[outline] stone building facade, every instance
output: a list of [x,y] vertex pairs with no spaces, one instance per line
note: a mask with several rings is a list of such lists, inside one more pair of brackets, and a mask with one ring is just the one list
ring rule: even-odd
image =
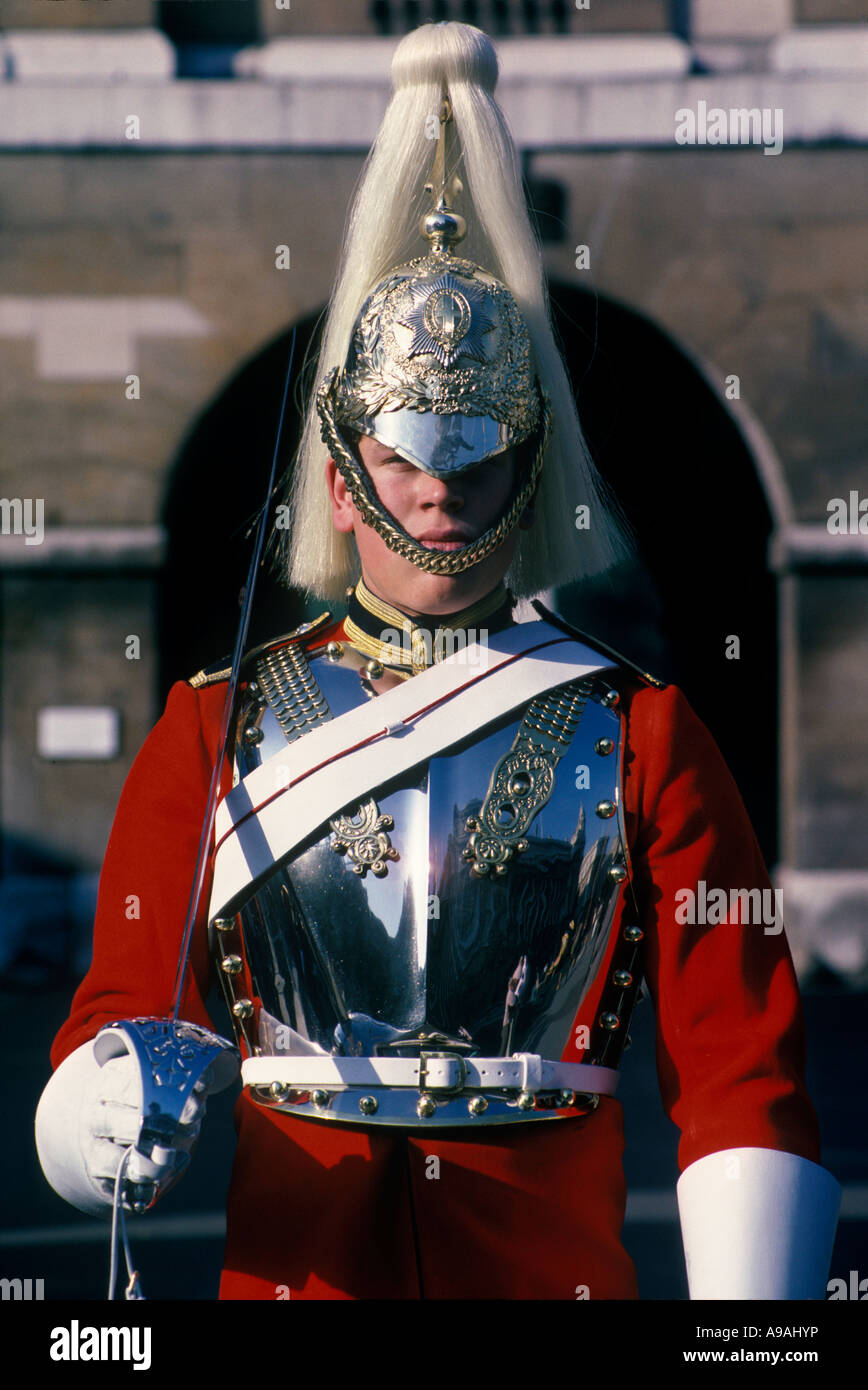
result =
[[[244,536],[217,497],[269,461],[287,328],[316,314],[328,295],[348,200],[388,97],[388,60],[398,32],[427,17],[472,18],[502,36],[501,100],[523,153],[554,283],[624,317],[637,348],[622,394],[626,414],[641,378],[654,430],[636,466],[653,472],[675,546],[685,545],[684,587],[723,593],[749,563],[774,599],[764,650],[733,655],[725,622],[704,655],[706,689],[741,717],[719,736],[730,760],[771,757],[777,833],[768,840],[801,965],[821,962],[858,983],[868,974],[866,826],[868,806],[868,501],[868,211],[868,43],[861,6],[841,0],[607,0],[607,4],[370,4],[360,0],[264,1],[0,0],[0,437],[2,657],[0,971],[64,963],[78,932],[83,940],[114,807],[133,756],[159,713],[164,683],[201,665],[194,615],[166,657],[165,612],[184,598],[164,599],[167,559],[187,549],[202,557],[195,572],[231,595]],[[667,423],[694,389],[708,425],[695,439],[696,495],[668,469]],[[754,110],[781,114],[782,150],[775,156],[757,139],[708,139],[710,111]],[[749,494],[729,478],[725,453],[706,477],[709,429],[730,429],[751,466],[764,523],[747,543]],[[653,349],[638,353],[645,331],[675,348],[684,373],[676,378]],[[773,717],[752,726],[752,710],[765,701]],[[287,600],[290,627],[303,605]]]

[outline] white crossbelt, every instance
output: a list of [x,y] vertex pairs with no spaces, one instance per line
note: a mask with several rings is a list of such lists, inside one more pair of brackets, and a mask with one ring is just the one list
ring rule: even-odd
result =
[[343,808],[359,800],[375,788],[426,761],[547,690],[606,668],[598,653],[544,621],[514,626],[490,637],[486,646],[472,645],[376,698],[318,727],[253,770],[222,800],[216,815],[214,873],[208,920],[237,911],[242,902],[298,845]]
[[404,1087],[433,1092],[461,1093],[476,1090],[516,1090],[528,1093],[571,1090],[579,1093],[613,1095],[617,1085],[618,1071],[603,1066],[547,1061],[534,1054],[516,1054],[510,1058],[488,1058],[452,1056],[430,1056],[415,1058],[305,1056],[293,1057],[262,1056],[248,1058],[242,1064],[242,1080],[245,1085],[267,1086],[278,1082],[297,1090],[316,1089],[343,1090],[355,1087],[367,1089]]

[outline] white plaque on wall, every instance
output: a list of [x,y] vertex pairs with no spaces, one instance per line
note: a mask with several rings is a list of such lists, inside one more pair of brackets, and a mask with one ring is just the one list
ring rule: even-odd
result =
[[83,706],[67,707],[44,707],[37,712],[37,754],[46,759],[105,760],[115,758],[120,750],[120,715],[117,709],[110,707]]

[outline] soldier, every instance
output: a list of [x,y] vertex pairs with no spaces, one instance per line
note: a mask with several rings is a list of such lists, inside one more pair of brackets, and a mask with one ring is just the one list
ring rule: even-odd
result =
[[[540,255],[527,220],[515,151],[493,96],[497,61],[485,36],[465,25],[426,25],[399,44],[393,64],[395,93],[357,195],[323,340],[316,389],[295,471],[287,560],[290,582],[347,606],[247,654],[215,828],[209,907],[196,920],[181,1017],[208,1027],[209,935],[244,1059],[222,1297],[321,1298],[636,1298],[635,1270],[620,1241],[625,1201],[617,1069],[637,988],[644,975],[656,1009],[658,1068],[664,1107],[681,1130],[679,1197],[692,1298],[823,1297],[838,1202],[838,1184],[820,1167],[816,1119],[804,1087],[799,992],[784,938],[732,909],[718,925],[685,923],[676,906],[700,881],[725,891],[768,889],[768,877],[736,788],[711,738],[680,694],[547,614],[517,623],[513,601],[614,565],[627,544],[617,514],[583,449],[572,393],[550,331]],[[58,1038],[37,1124],[41,1161],[56,1190],[86,1211],[163,1190],[186,1162],[210,1089],[226,1080],[211,1067],[189,1089],[177,1133],[141,1143],[149,1065],[133,1047],[92,1041],[102,1025],[140,1015],[166,1016],[212,768],[223,759],[220,730],[228,673],[221,663],[175,688],[127,780],[102,872],[93,964]],[[453,211],[460,162],[467,222]],[[127,894],[140,898],[141,920],[124,920]],[[574,529],[577,505],[590,507],[591,530]],[[420,198],[427,249],[418,255]]]

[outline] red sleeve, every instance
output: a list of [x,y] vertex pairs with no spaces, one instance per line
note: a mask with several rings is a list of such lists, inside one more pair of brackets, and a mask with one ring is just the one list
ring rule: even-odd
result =
[[[108,1022],[142,1015],[167,1016],[170,1006],[218,737],[225,686],[220,685],[198,692],[181,681],[172,687],[165,711],[143,746],[126,780],[113,825],[100,878],[92,964],[73,1000],[70,1016],[57,1035],[50,1055],[54,1067]],[[182,1018],[212,1028],[203,1002],[208,993],[209,965],[206,934],[208,891],[206,884],[191,950],[191,967],[180,1012]]]
[[774,908],[770,881],[742,800],[714,740],[677,688],[636,690],[628,706],[625,758],[625,817],[645,929],[647,979],[656,1014],[658,1074],[665,1111],[682,1132],[678,1159],[681,1169],[711,1152],[737,1147],[761,1147],[788,1151],[819,1162],[818,1123],[804,1084],[804,1030],[798,989],[786,938],[739,906],[715,926],[686,923],[685,890],[724,889],[731,905],[730,889],[766,889],[766,906]]

